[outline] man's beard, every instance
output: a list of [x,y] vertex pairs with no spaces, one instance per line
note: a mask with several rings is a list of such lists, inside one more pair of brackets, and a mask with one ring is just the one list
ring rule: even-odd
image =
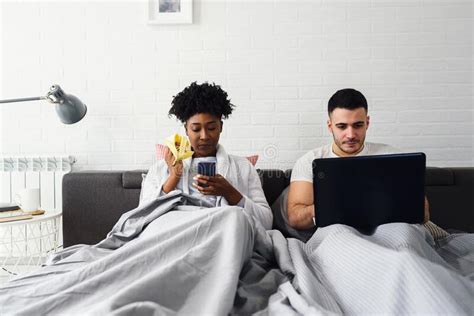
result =
[[348,154],[354,154],[360,152],[363,147],[365,139],[365,137],[360,140],[356,140],[359,145],[359,147],[354,150],[348,151],[343,148],[343,143],[339,142],[334,135],[334,133],[332,133],[334,142],[339,149],[340,150],[345,153]]

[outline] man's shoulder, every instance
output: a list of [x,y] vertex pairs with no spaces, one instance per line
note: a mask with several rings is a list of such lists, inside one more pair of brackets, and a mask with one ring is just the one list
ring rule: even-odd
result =
[[315,148],[309,151],[299,159],[302,160],[311,160],[311,161],[318,158],[326,158],[330,156],[332,149],[332,148],[331,144],[326,144],[326,145]]
[[292,170],[291,182],[299,181],[303,181],[312,183],[312,163],[314,159],[321,158],[325,158],[330,156],[331,148],[331,144],[323,146],[311,150],[298,159],[294,166]]
[[314,158],[314,154],[313,150],[311,150],[307,152],[302,156],[297,159],[297,162],[301,162],[311,160],[311,162]]

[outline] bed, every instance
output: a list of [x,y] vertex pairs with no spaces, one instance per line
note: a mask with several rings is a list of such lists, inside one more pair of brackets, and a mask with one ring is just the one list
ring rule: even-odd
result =
[[367,236],[350,227],[334,225],[319,230],[306,242],[294,237],[285,225],[279,204],[282,192],[288,186],[291,170],[259,170],[266,197],[274,213],[274,229],[266,231],[236,207],[221,209],[204,207],[190,197],[177,192],[137,208],[143,171],[84,171],[67,174],[63,181],[63,234],[65,250],[50,259],[47,265],[35,274],[15,280],[0,288],[0,312],[24,314],[38,313],[77,313],[126,315],[211,314],[292,314],[441,313],[472,314],[474,291],[474,249],[473,190],[474,168],[426,168],[426,194],[430,201],[432,221],[453,234],[436,241],[422,226],[397,223],[382,225],[373,235]]

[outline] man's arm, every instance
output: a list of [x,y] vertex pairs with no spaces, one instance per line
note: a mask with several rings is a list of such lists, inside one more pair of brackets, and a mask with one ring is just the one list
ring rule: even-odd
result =
[[295,181],[290,183],[290,186],[288,196],[288,206],[287,204],[289,225],[296,229],[308,229],[314,227],[313,217],[315,216],[314,202],[313,191],[313,184],[309,182],[305,181]]
[[[315,215],[313,191],[313,187],[312,183],[305,181],[295,181],[290,183],[290,186],[288,196],[288,203],[287,207],[288,211],[288,220],[290,226],[296,229],[308,229],[314,226],[313,218]],[[430,220],[429,203],[427,198],[425,196],[424,215],[424,224]]]

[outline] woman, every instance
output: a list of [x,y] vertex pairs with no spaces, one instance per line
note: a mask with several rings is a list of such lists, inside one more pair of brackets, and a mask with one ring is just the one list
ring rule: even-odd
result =
[[[272,213],[265,198],[257,172],[247,159],[227,154],[219,141],[220,135],[223,129],[223,122],[232,112],[234,106],[227,97],[227,93],[218,85],[206,83],[200,84],[194,82],[173,98],[169,115],[175,115],[183,124],[194,154],[191,159],[180,161],[173,165],[174,159],[171,151],[167,151],[165,160],[160,160],[151,167],[143,182],[140,200],[140,205],[175,190],[203,198],[216,206],[229,205],[240,206],[267,229],[271,229],[272,223]],[[217,175],[212,177],[197,174],[197,166],[199,162],[216,162]]]
[[[228,314],[233,308],[242,268],[248,263],[258,239],[272,225],[272,214],[264,195],[257,172],[245,158],[228,155],[218,143],[223,124],[222,120],[231,114],[233,106],[227,98],[227,94],[217,85],[192,83],[174,98],[170,112],[183,122],[194,152],[193,158],[173,164],[173,156],[168,152],[165,159],[152,166],[143,182],[139,207],[122,215],[106,238],[96,245],[77,245],[67,248],[50,258],[47,266],[28,276],[12,281],[0,288],[0,314],[115,314],[119,315],[170,314],[200,314],[219,315]],[[197,175],[195,166],[201,161],[213,161],[217,163],[218,174],[213,177]]]

